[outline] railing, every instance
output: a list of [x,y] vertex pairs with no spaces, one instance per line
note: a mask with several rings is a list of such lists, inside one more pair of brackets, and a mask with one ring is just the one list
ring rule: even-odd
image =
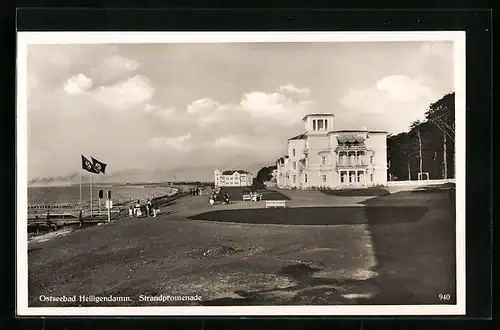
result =
[[366,151],[367,149],[366,145],[356,146],[347,146],[339,145],[335,148],[335,152],[342,151]]
[[349,161],[345,162],[337,162],[336,167],[339,168],[345,168],[362,167],[366,167],[368,166],[367,162],[363,161]]
[[42,210],[56,210],[54,209],[61,210],[69,210],[67,209],[73,210],[76,208],[78,208],[78,204],[62,204],[58,205],[28,205],[28,209],[29,211]]

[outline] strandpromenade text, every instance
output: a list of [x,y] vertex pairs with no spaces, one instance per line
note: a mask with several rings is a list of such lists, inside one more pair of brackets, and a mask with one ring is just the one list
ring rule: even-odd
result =
[[65,295],[59,296],[53,296],[39,295],[39,302],[55,303],[93,303],[98,304],[103,302],[110,303],[124,303],[141,302],[159,302],[163,303],[176,302],[191,302],[202,301],[202,297],[198,295],[163,295],[156,295],[158,296],[141,295],[137,297],[137,300],[127,296],[115,296],[111,295],[107,296],[83,295],[73,295],[69,296]]

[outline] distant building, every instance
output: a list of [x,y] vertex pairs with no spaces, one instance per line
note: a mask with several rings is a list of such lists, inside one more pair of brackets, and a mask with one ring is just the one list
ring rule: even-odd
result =
[[314,187],[343,188],[354,188],[374,186],[387,184],[387,148],[386,141],[388,132],[382,131],[372,131],[365,128],[357,130],[333,130],[333,114],[309,114],[304,117],[305,133],[293,137],[288,140],[288,155],[282,157],[277,160],[277,185],[281,188],[310,188]]
[[254,177],[253,174],[248,172],[244,170],[226,170],[222,171],[218,169],[214,170],[215,182],[215,186],[224,187],[239,187],[252,186]]

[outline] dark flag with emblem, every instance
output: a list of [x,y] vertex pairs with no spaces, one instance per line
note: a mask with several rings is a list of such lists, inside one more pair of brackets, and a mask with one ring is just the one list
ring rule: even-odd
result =
[[81,155],[82,159],[82,168],[87,171],[91,173],[99,173],[99,171],[96,171],[95,167],[90,160],[88,160],[85,156]]
[[96,173],[101,173],[105,174],[105,172],[107,164],[104,163],[92,157],[93,166],[95,170]]

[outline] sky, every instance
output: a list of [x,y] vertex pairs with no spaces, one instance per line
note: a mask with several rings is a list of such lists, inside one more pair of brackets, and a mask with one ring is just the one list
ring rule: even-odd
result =
[[308,113],[331,113],[335,114],[334,129],[357,129],[363,127],[373,130],[384,130],[394,134],[407,130],[412,121],[423,118],[428,106],[453,90],[453,43],[435,42],[230,43],[192,44],[74,44],[28,45],[27,66],[28,156],[28,178],[68,175],[81,170],[81,154],[94,157],[108,164],[107,171],[112,174],[127,170],[175,169],[183,166],[197,168],[244,168],[250,164],[273,165],[286,151],[288,138],[304,132],[303,116]]

